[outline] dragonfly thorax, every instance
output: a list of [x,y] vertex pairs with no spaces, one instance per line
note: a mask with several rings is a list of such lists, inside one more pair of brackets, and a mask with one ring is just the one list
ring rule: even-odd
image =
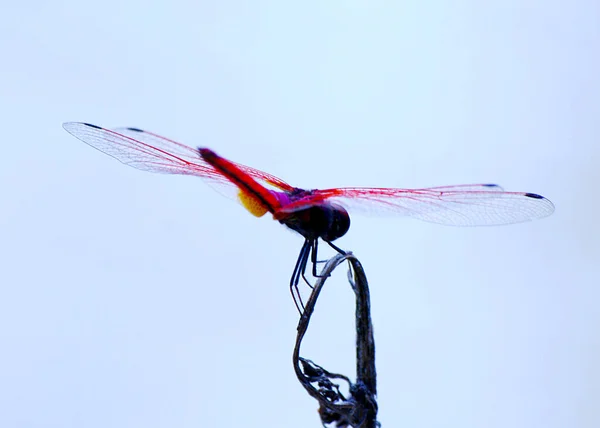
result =
[[299,233],[307,239],[315,239],[320,238],[326,241],[332,241],[346,234],[350,225],[350,218],[346,210],[342,207],[334,204],[326,203],[321,203],[310,207],[289,213],[285,218],[279,219],[280,223]]

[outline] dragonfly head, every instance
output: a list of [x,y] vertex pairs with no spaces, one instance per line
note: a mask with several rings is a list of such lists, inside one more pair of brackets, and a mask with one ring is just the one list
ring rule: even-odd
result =
[[332,241],[344,235],[348,231],[350,224],[350,219],[348,213],[343,207],[329,203],[320,203],[290,212],[276,213],[274,217],[281,223],[299,233],[306,238],[312,240],[320,238],[326,241]]
[[330,224],[328,228],[325,232],[321,237],[327,241],[333,241],[341,237],[346,234],[349,229],[350,225],[350,218],[348,212],[342,207],[337,205],[331,204],[331,208],[330,216],[331,214]]

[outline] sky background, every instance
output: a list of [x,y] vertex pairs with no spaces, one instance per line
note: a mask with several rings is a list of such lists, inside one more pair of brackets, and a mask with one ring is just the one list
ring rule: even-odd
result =
[[[377,350],[379,419],[386,427],[543,428],[600,426],[600,241],[598,185],[600,178],[600,4],[596,1],[313,1],[125,2],[6,2],[0,17],[0,114],[3,130],[0,186],[0,427],[299,427],[320,426],[315,404],[296,380],[291,363],[297,317],[287,284],[303,239],[267,217],[258,220],[193,177],[155,175],[128,168],[68,135],[60,125],[66,121],[85,121],[108,127],[139,126],[193,146],[206,146],[231,159],[272,173],[299,187],[367,186],[412,187],[484,182],[501,183],[506,189],[539,193],[554,201],[557,212],[543,220],[505,227],[451,228],[408,219],[352,216],[351,232],[335,243],[359,256],[370,281]],[[353,298],[342,268],[327,284],[302,353],[332,371],[354,375]]]

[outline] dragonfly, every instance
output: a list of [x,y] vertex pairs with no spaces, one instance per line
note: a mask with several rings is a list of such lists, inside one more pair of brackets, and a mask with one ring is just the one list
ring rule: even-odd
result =
[[229,160],[204,147],[194,148],[142,129],[131,127],[110,129],[83,122],[67,122],[62,125],[65,130],[83,142],[133,168],[158,173],[188,175],[199,177],[220,192],[236,200],[254,216],[261,217],[268,213],[277,221],[303,236],[304,240],[290,280],[290,290],[298,311],[302,314],[303,306],[298,286],[301,278],[310,286],[306,273],[309,259],[312,265],[312,276],[318,278],[317,265],[318,240],[322,240],[340,254],[347,253],[332,242],[348,233],[350,225],[350,213],[388,214],[411,217],[438,224],[460,226],[486,226],[519,223],[548,216],[554,212],[554,203],[539,194],[526,192],[507,192],[497,184],[474,184],[432,187],[415,189],[359,187],[348,187],[308,190],[292,186],[279,178],[267,173]]

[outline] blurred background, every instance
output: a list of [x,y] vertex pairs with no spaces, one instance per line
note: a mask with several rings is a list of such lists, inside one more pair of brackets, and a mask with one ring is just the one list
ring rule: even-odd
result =
[[[90,3],[73,1],[7,3],[0,18],[0,109],[3,133],[0,166],[0,427],[319,427],[316,405],[296,381],[291,362],[297,316],[287,285],[303,239],[267,217],[258,220],[193,177],[155,175],[128,168],[76,140],[61,128],[62,121],[86,121],[106,127],[138,126],[192,146],[206,146],[231,159],[264,170],[302,188],[345,186],[415,187],[482,182],[500,183],[508,190],[540,193],[555,202],[556,212],[547,219],[519,225],[483,228],[450,228],[403,218],[352,217],[351,232],[335,243],[360,257],[370,281],[377,350],[380,420],[386,427],[596,427],[600,425],[600,254],[598,216],[600,76],[600,4],[590,1],[343,1],[117,2]],[[341,268],[327,284],[302,353],[332,371],[354,375],[353,296]]]

